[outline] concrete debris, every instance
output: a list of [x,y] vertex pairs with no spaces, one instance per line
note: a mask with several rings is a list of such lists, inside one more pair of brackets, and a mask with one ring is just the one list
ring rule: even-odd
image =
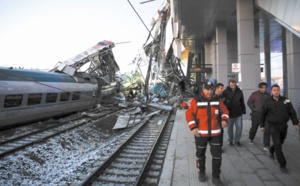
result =
[[155,111],[147,115],[147,117],[149,117],[156,114],[160,114],[160,112],[162,111],[158,110],[156,111]]
[[116,123],[113,128],[113,129],[117,129],[126,128],[129,122],[130,118],[130,116],[119,116]]
[[148,106],[158,109],[163,110],[170,111],[174,108],[172,106],[159,104],[151,103],[149,104],[148,105]]
[[92,117],[93,118],[97,118],[103,115],[101,114],[103,113],[96,113],[98,114],[92,113],[88,113],[84,112],[80,115],[85,116]]
[[136,108],[131,109],[125,113],[127,114],[125,115],[133,115],[139,113],[143,112],[142,111],[140,107],[136,107]]

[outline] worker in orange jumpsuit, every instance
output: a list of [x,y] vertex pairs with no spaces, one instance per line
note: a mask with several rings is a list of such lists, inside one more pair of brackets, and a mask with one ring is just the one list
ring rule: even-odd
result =
[[205,155],[208,142],[209,142],[211,148],[212,162],[212,182],[217,185],[222,184],[220,177],[220,170],[222,158],[221,156],[222,152],[221,145],[222,141],[221,128],[226,127],[229,117],[229,112],[220,97],[213,94],[214,85],[210,82],[206,82],[203,86],[203,88],[199,95],[191,100],[190,105],[186,113],[186,119],[188,126],[192,133],[195,137],[196,148],[197,166],[199,169],[199,182],[206,182],[205,165],[206,156]]

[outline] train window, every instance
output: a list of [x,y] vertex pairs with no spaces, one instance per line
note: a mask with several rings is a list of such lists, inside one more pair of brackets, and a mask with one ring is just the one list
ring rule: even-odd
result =
[[73,96],[72,99],[73,100],[79,100],[80,98],[80,92],[74,92],[72,96]]
[[23,95],[19,94],[17,95],[8,95],[5,97],[4,108],[15,107],[17,107],[21,105],[22,103],[22,101]]
[[69,99],[69,97],[70,93],[68,92],[65,92],[61,93],[60,101],[68,101]]
[[46,103],[51,103],[56,102],[57,98],[57,93],[48,93],[46,96]]
[[42,95],[43,94],[29,94],[27,102],[27,105],[33,105],[40,104],[41,103]]

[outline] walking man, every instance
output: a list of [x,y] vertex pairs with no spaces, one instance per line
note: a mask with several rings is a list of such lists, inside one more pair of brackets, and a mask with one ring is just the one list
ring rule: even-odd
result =
[[215,93],[216,95],[221,97],[224,87],[224,84],[220,83],[218,83],[216,84]]
[[[236,81],[234,80],[230,80],[229,82],[229,86],[223,91],[222,96],[223,99],[226,106],[229,111],[228,133],[229,138],[228,141],[229,145],[233,145],[233,141],[234,141],[236,145],[241,146],[240,141],[242,134],[242,129],[243,125],[242,120],[242,114],[246,114],[246,110],[243,93],[241,89],[236,85]],[[233,131],[234,123],[236,129],[234,135]]]
[[[206,177],[205,168],[206,170],[205,162],[206,158],[205,153],[206,153],[207,143],[209,142],[211,150],[212,160],[212,182],[216,185],[221,185],[220,174],[221,170],[220,170],[222,158],[221,157],[221,143],[222,139],[220,133],[221,135],[221,128],[226,127],[228,119],[228,111],[226,107],[222,101],[219,97],[213,94],[213,90],[214,86],[212,82],[207,82],[198,96],[191,100],[190,106],[186,112],[186,119],[188,126],[192,133],[195,137],[196,148],[197,166],[199,169],[199,182],[206,182]],[[221,121],[218,120],[218,117],[221,118]]]
[[[271,96],[270,95],[270,94],[266,92],[267,85],[268,84],[264,82],[260,82],[258,85],[258,90],[253,92],[250,96],[247,102],[247,104],[251,110],[251,118],[252,124],[249,133],[249,143],[252,144],[257,132],[258,127],[259,127],[261,116],[260,116],[262,112],[262,106],[267,97]],[[263,136],[263,138],[264,150],[269,151],[270,143],[270,136],[268,128],[266,123],[265,128],[265,130]]]
[[[222,93],[224,89],[222,88],[224,88],[224,84],[222,83],[217,83],[215,89],[214,94],[220,97],[222,100],[223,101],[222,97]],[[221,144],[221,148],[223,145],[223,138],[224,130],[222,126],[221,131],[221,137],[222,139]],[[223,148],[222,151],[223,153]]]
[[294,129],[298,131],[298,127],[299,121],[296,112],[293,107],[289,99],[285,97],[280,95],[280,87],[276,84],[271,87],[271,96],[265,100],[262,108],[262,112],[260,124],[260,129],[263,133],[265,126],[265,121],[268,122],[273,144],[270,148],[269,152],[271,158],[274,158],[274,153],[276,154],[276,158],[279,164],[280,164],[280,168],[282,172],[287,172],[286,167],[286,160],[284,154],[282,150],[282,144],[283,144],[287,134],[287,130],[288,126],[287,123],[291,118]]

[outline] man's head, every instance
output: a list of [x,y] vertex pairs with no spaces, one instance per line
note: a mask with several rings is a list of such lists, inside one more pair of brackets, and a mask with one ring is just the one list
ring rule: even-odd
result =
[[262,82],[261,82],[258,84],[259,90],[261,93],[265,93],[266,92],[267,84],[268,83]]
[[235,88],[236,90],[236,82],[237,84],[236,80],[230,80],[229,83],[229,87],[234,90]]
[[273,96],[274,97],[278,99],[280,95],[280,87],[276,84],[274,84],[271,88],[271,93]]
[[211,97],[213,93],[214,86],[212,82],[206,82],[203,87],[203,93],[204,93],[206,97],[211,98]]
[[221,95],[223,91],[224,85],[222,83],[218,83],[216,84],[215,93],[217,95]]

